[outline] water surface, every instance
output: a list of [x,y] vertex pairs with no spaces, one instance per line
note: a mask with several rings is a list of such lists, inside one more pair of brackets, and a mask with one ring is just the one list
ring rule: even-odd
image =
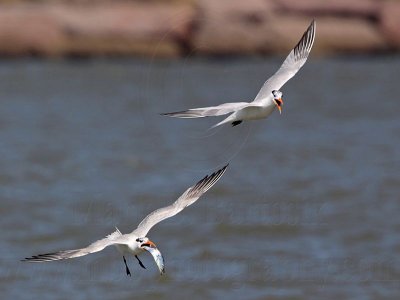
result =
[[[214,61],[192,60],[167,61],[103,60],[73,61],[0,61],[0,162],[1,234],[0,285],[3,297],[11,299],[85,299],[167,299],[171,298],[212,299],[398,299],[400,292],[400,198],[400,188],[399,57],[311,59],[296,77],[282,89],[285,102],[282,115],[275,113],[267,120],[207,131],[219,118],[185,120],[162,117],[159,113],[226,102],[251,100],[267,77],[280,65],[281,59],[265,59]],[[166,259],[167,276],[160,277],[150,255],[142,256],[147,270],[141,269],[132,257],[128,258],[133,277],[126,277],[122,259],[114,248],[78,259],[44,264],[26,264],[18,261],[25,256],[57,250],[79,248],[112,232],[115,225],[123,232],[129,232],[152,210],[172,203],[187,187],[228,162],[230,167],[219,183],[195,204],[177,216],[161,223],[150,231],[149,236],[158,246]]]

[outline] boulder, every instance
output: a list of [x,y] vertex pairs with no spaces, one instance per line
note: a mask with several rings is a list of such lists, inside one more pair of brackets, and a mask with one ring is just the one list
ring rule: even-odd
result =
[[314,17],[323,16],[359,17],[362,18],[377,19],[379,16],[380,1],[372,0],[336,0],[332,1],[320,0],[276,0],[276,4],[279,11],[289,13],[301,14]]
[[92,6],[83,6],[79,8],[68,6],[61,6],[53,7],[52,11],[59,21],[69,42],[67,52],[79,54],[113,54],[157,56],[179,56],[182,45],[188,36],[194,11],[191,6],[183,5],[166,5],[159,3],[115,3]]
[[269,18],[273,10],[273,4],[264,0],[250,0],[246,1],[236,0],[199,0],[197,3],[198,12],[196,16],[194,30],[191,45],[193,53],[210,54],[250,54],[269,49],[268,45],[272,42]]
[[65,44],[65,40],[58,22],[48,11],[40,9],[38,6],[5,6],[0,6],[0,53],[8,55],[28,55],[37,54],[50,56],[54,55],[58,55],[62,53]]
[[389,45],[394,48],[400,49],[400,2],[388,1],[383,3],[383,6],[381,12],[380,25],[380,29],[384,38],[387,40]]
[[5,5],[0,8],[0,53],[16,55],[32,54],[49,55],[63,55],[67,54],[86,55],[119,55],[178,56],[189,35],[194,12],[193,7],[185,4],[167,5],[160,3],[138,3],[122,2],[120,3],[103,3],[96,5],[66,5],[61,3],[51,4],[31,4]]
[[117,55],[173,57],[189,53],[193,55],[248,55],[260,53],[277,53],[286,54],[297,42],[313,18],[317,19],[317,37],[314,51],[322,53],[351,52],[369,52],[387,50],[389,45],[394,49],[400,49],[400,2],[385,0],[337,0],[333,1],[317,0],[155,0],[148,1],[104,0],[47,0],[27,2],[20,0],[0,0],[0,32],[0,54],[15,55],[26,55],[35,54],[47,56],[74,55]]
[[[282,55],[288,55],[289,53],[295,46],[299,41],[306,30],[312,21],[312,17],[299,16],[295,16],[281,15],[275,14],[269,18],[269,34],[271,41],[268,45],[269,50],[274,53],[278,53]],[[317,20],[317,35],[316,39],[318,39],[320,35],[319,28],[319,23]]]
[[387,43],[385,39],[381,34],[374,22],[363,19],[349,18],[342,18],[326,17],[317,19],[317,35],[315,44],[316,52],[323,53],[342,53],[346,52],[355,53],[370,53],[387,49]]

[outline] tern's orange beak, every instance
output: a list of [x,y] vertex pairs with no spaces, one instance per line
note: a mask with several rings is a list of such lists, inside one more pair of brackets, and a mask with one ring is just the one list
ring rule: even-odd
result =
[[148,240],[147,242],[142,244],[141,247],[145,246],[148,247],[153,248],[157,248],[156,246],[152,241]]
[[282,98],[278,98],[280,99],[274,99],[274,101],[281,115],[282,111],[283,102]]

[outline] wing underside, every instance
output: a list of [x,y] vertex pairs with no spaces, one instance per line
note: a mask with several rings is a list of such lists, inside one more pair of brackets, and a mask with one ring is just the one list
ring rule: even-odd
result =
[[309,55],[313,45],[315,38],[316,23],[314,19],[305,32],[300,40],[294,48],[289,54],[277,72],[265,82],[263,86],[260,90],[255,99],[251,104],[255,105],[259,102],[262,104],[268,97],[272,97],[271,94],[273,90],[278,90],[289,80],[296,74],[305,63]]
[[124,243],[120,238],[122,234],[117,228],[116,231],[109,235],[105,238],[97,241],[84,248],[72,250],[64,250],[55,252],[36,255],[23,259],[23,261],[36,262],[45,262],[52,261],[61,260],[79,257],[93,253],[98,252],[111,245],[120,244]]
[[205,177],[194,185],[185,191],[174,203],[166,207],[158,209],[146,216],[136,229],[132,233],[138,236],[145,236],[150,229],[156,224],[163,220],[173,216],[180,212],[186,207],[192,204],[196,201],[219,180],[225,172],[227,165],[210,175]]

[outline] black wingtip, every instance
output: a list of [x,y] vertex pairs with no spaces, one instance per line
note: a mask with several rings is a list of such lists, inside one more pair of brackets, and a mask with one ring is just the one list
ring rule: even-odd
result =
[[184,114],[188,112],[187,110],[183,110],[183,111],[170,112],[166,113],[160,113],[161,116],[175,117],[177,115]]
[[203,190],[203,192],[207,191],[210,188],[222,177],[226,170],[229,165],[229,163],[228,162],[225,166],[209,175],[207,175],[195,184],[192,189],[192,192]]
[[42,261],[37,257],[28,257],[23,259],[19,260],[22,262],[35,262]]
[[316,25],[316,21],[317,20],[313,19],[310,26],[312,26],[314,29],[315,30]]
[[221,177],[226,170],[229,165],[229,163],[228,163],[220,169],[216,171],[210,175],[206,176],[205,178],[209,177],[210,178],[216,176],[218,174],[220,174]]
[[219,174],[219,178],[220,177],[224,174],[226,170],[229,165],[229,163],[228,163],[220,169],[214,172],[213,174],[209,175],[209,177],[214,177],[215,175]]
[[217,175],[219,175],[218,178],[219,178],[224,174],[226,170],[229,165],[229,163],[226,164],[226,165],[217,171],[216,171],[208,177],[213,177]]
[[239,121],[235,121],[231,123],[232,125],[232,127],[234,127],[242,123],[244,121],[240,120],[237,120]]
[[312,28],[313,30],[313,35],[315,35],[316,21],[317,20],[313,19],[308,29]]
[[24,257],[26,258],[19,260],[22,262],[33,262],[39,257],[35,256],[30,256],[32,257]]
[[39,256],[34,256],[30,257],[27,257],[23,259],[19,260],[22,262],[40,262],[49,261],[47,260],[46,260]]

